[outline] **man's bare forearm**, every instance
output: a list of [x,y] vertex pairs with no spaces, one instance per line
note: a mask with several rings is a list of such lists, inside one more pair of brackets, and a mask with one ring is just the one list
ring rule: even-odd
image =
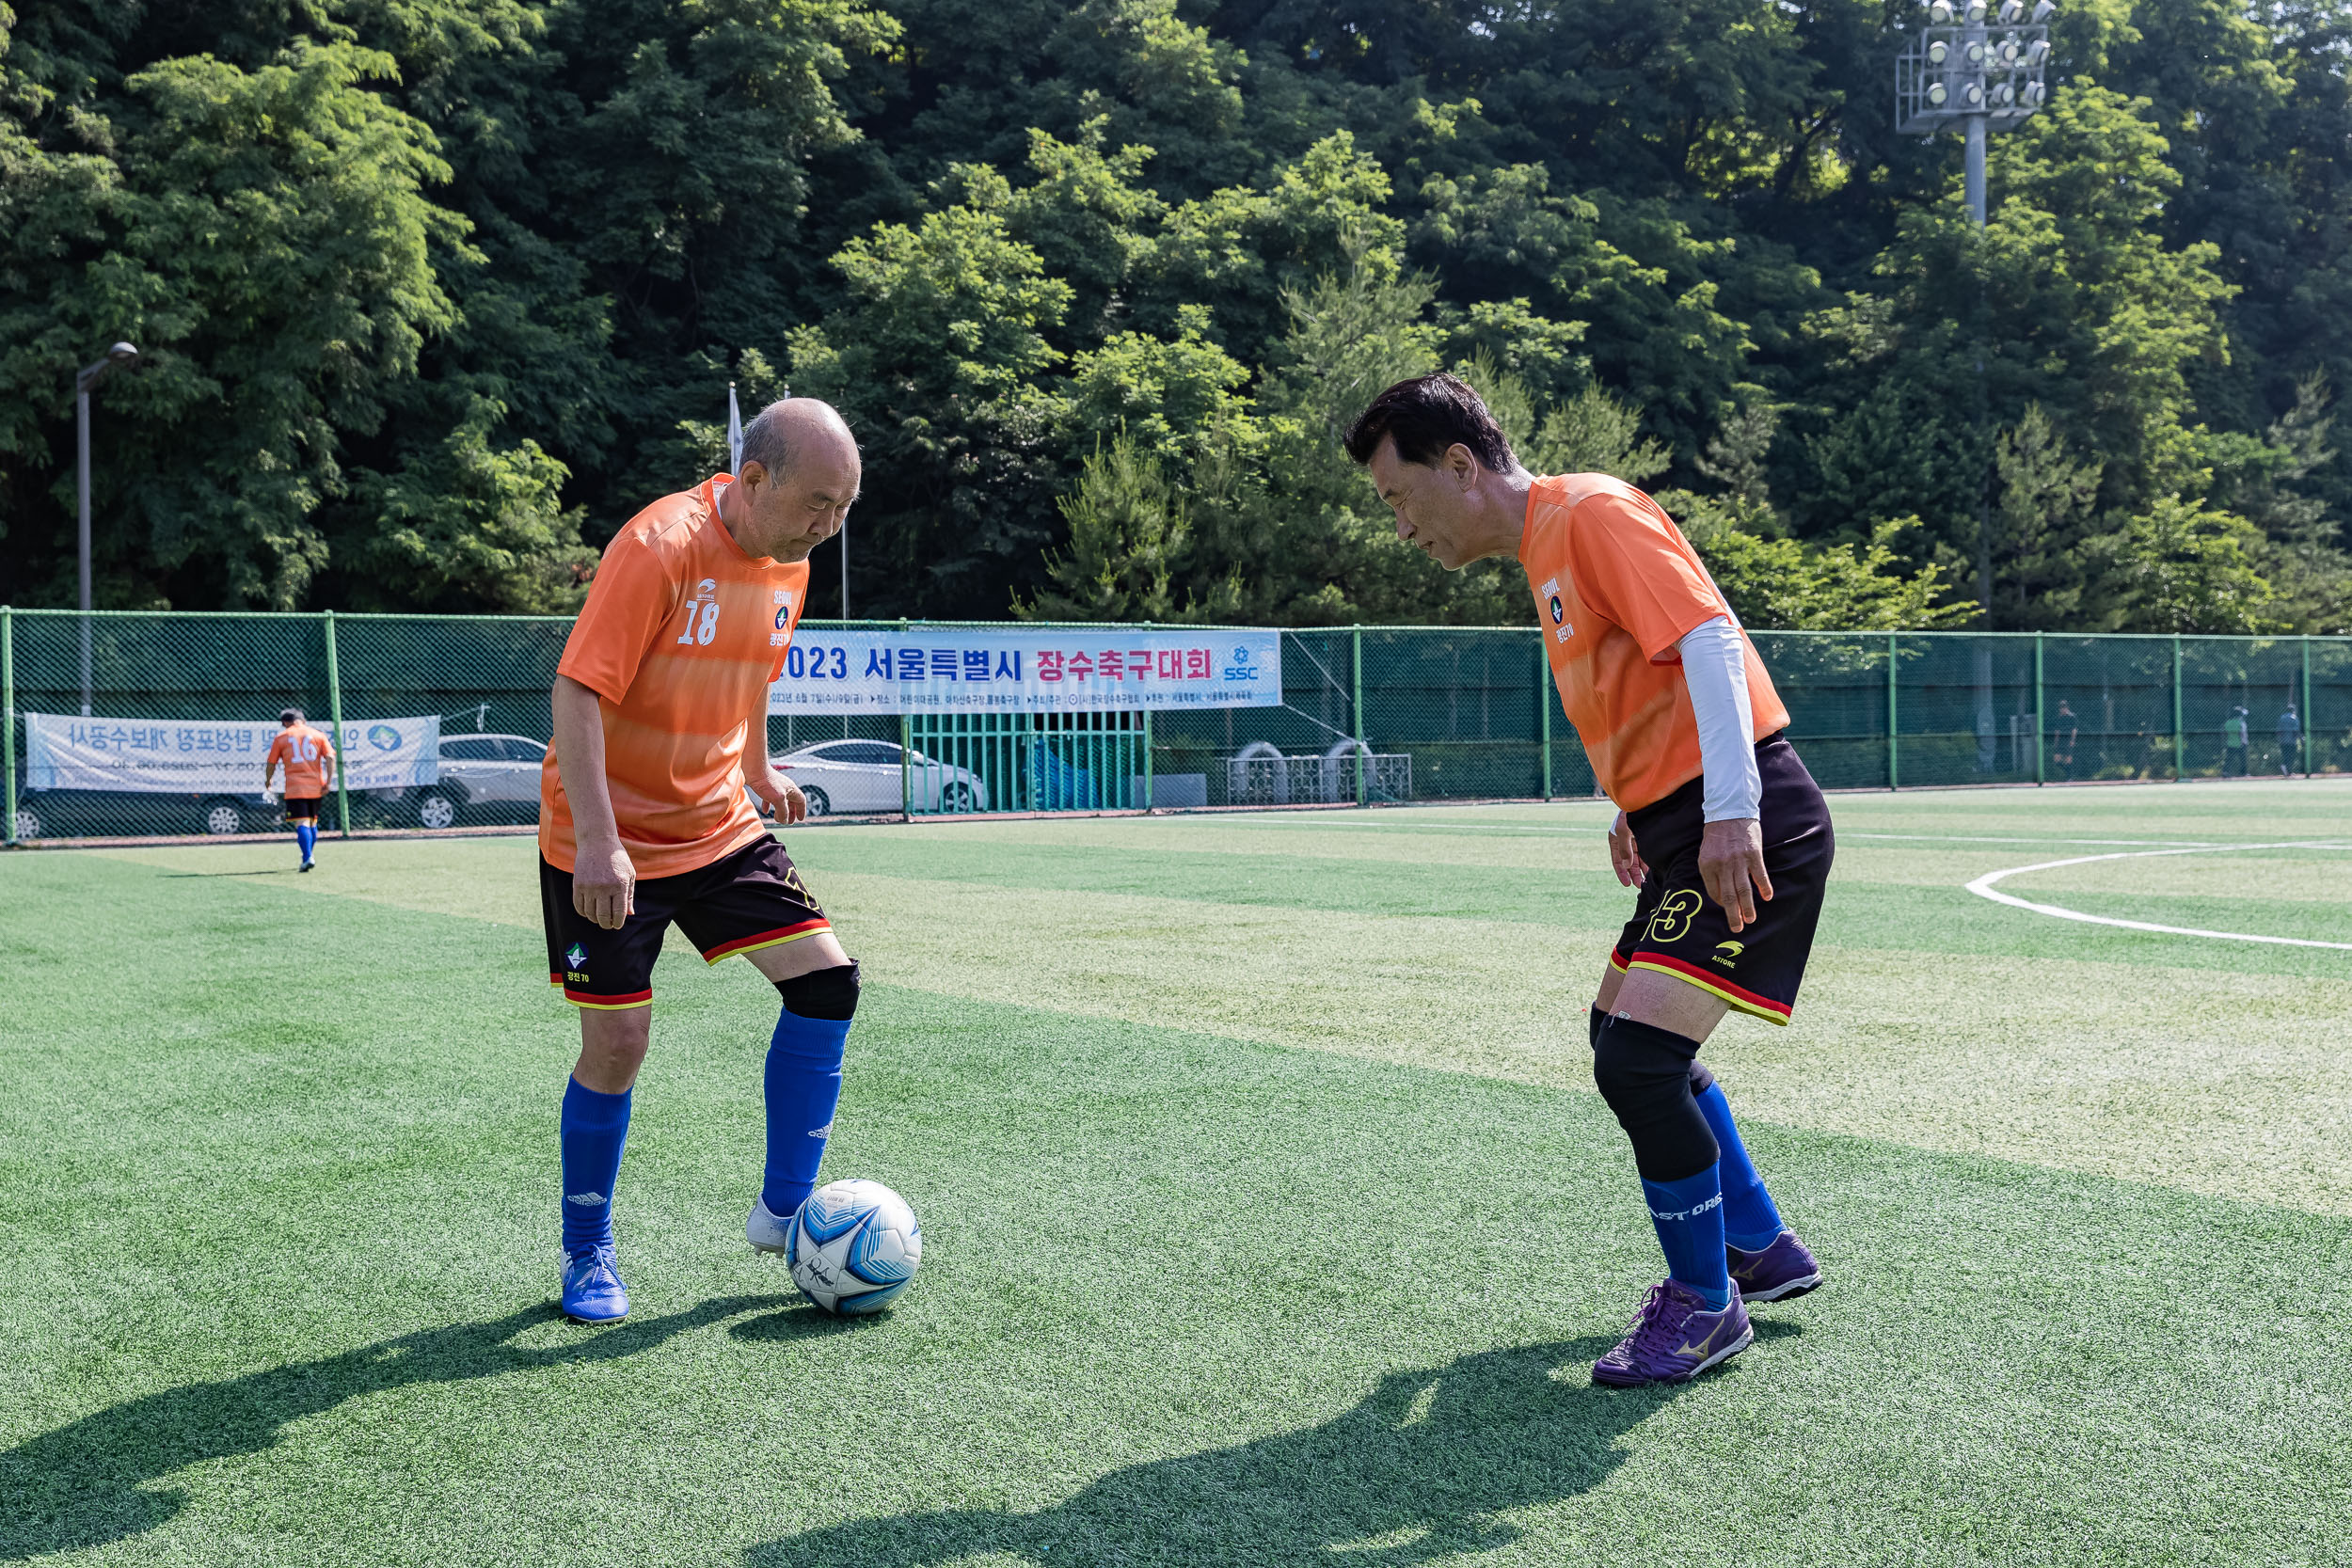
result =
[[599,698],[596,692],[567,676],[558,674],[551,692],[553,739],[560,778],[570,807],[579,843],[618,843],[619,836],[605,769],[605,747]]

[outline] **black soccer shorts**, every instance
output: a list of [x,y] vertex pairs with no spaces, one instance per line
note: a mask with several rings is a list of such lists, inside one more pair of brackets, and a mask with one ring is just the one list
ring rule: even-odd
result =
[[283,815],[288,821],[306,819],[315,821],[320,817],[323,797],[285,797],[282,802]]
[[1766,869],[1775,893],[1771,901],[1756,898],[1757,918],[1740,932],[1731,932],[1724,908],[1707,897],[1697,863],[1703,832],[1703,780],[1693,780],[1655,803],[1627,815],[1637,850],[1650,870],[1634,911],[1610,958],[1618,972],[1645,969],[1675,975],[1724,999],[1733,1009],[1782,1025],[1788,1022],[1809,957],[1835,850],[1827,802],[1792,747],[1777,733],[1756,745],[1762,792],[1759,811]]
[[806,939],[831,929],[827,918],[808,893],[782,844],[767,836],[708,865],[677,876],[640,880],[634,888],[635,911],[618,929],[608,930],[576,911],[571,875],[541,859],[540,877],[550,983],[561,988],[566,1000],[583,1008],[622,1009],[651,1005],[651,973],[668,926],[674,921],[711,965],[734,955]]

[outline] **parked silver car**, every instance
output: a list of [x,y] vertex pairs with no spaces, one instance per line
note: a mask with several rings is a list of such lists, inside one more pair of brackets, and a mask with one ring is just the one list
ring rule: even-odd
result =
[[436,830],[453,827],[464,816],[477,822],[521,822],[534,819],[538,808],[542,765],[548,743],[532,737],[505,733],[442,734],[438,741],[438,783],[367,792],[400,823]]
[[901,811],[911,790],[914,811],[961,813],[990,810],[988,789],[980,778],[967,769],[930,759],[918,752],[908,753],[903,763],[899,745],[880,740],[842,739],[811,744],[771,759],[772,765],[799,785],[807,799],[810,816]]

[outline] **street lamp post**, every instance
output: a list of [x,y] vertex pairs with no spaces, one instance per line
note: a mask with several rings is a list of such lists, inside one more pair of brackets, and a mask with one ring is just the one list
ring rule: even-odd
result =
[[[1929,25],[1919,30],[1896,58],[1897,129],[1903,134],[1932,135],[1958,129],[1964,137],[1964,200],[1979,234],[1987,223],[1986,147],[1988,130],[2012,128],[2043,106],[2047,100],[2046,67],[2050,53],[2047,20],[2057,9],[2055,1],[2002,0],[1927,0]],[[1976,653],[1980,770],[1993,771],[1992,660],[1989,643]],[[1992,542],[1987,488],[1980,475],[1978,557],[1979,600],[1987,630],[1992,620]],[[1979,418],[1986,404],[1981,331],[1973,333]]]
[[139,351],[129,342],[118,341],[108,350],[104,357],[78,371],[76,380],[77,459],[81,712],[85,718],[92,713],[92,664],[90,613],[93,607],[90,480],[90,394],[116,368],[126,368],[137,362]]

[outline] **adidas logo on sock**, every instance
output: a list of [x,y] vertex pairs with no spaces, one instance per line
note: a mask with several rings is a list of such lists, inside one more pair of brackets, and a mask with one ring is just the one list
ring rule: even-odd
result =
[[822,1139],[829,1137],[834,1123],[830,1122],[818,1128],[811,1130],[807,1135],[813,1138]]
[[584,1206],[596,1206],[603,1204],[607,1201],[605,1195],[591,1192],[565,1196],[565,1202]]

